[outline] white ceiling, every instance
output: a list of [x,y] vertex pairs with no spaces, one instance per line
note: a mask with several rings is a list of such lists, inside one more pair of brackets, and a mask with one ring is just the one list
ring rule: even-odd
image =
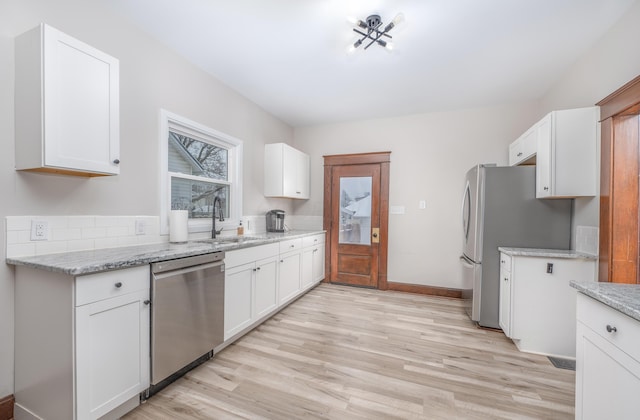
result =
[[[604,34],[637,0],[222,0],[110,0],[112,7],[183,56],[291,126],[300,126],[519,102],[540,98],[557,78]],[[348,54],[347,49],[357,38],[348,19],[364,19],[372,13],[380,14],[385,25],[399,12],[404,13],[405,21],[391,31],[395,47],[392,53],[377,45]]]

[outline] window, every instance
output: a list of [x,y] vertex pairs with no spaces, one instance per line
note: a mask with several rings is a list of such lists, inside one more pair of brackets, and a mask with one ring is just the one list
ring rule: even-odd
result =
[[235,225],[241,216],[242,209],[241,168],[242,142],[227,135],[163,110],[161,115],[162,127],[161,132],[162,178],[162,233],[168,233],[168,210],[189,210],[189,232],[210,231],[214,200],[218,197],[220,205],[215,208],[216,218],[221,210],[224,218]]

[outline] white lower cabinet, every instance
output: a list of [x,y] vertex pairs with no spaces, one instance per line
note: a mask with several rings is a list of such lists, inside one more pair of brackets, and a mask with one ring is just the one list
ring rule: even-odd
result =
[[303,238],[302,264],[301,281],[302,282],[301,287],[304,290],[324,279],[325,263],[325,235],[324,233]]
[[250,248],[228,251],[225,256],[225,300],[224,339],[227,340],[249,327],[259,319],[268,315],[277,308],[277,265],[279,248],[278,244],[269,244]]
[[577,291],[569,285],[571,280],[588,281],[595,279],[596,260],[580,258],[552,258],[532,256],[510,256],[501,252],[499,315],[499,323],[505,334],[512,339],[520,351],[569,358],[575,358],[575,312]]
[[254,247],[227,251],[225,257],[225,342],[224,347],[291,302],[324,278],[324,233]]
[[256,262],[256,270],[254,280],[254,298],[253,305],[256,318],[261,318],[276,309],[278,305],[277,272],[277,259],[275,256],[267,259]]
[[640,322],[633,319],[585,295],[578,293],[577,302],[577,343],[576,366],[576,419],[636,419],[640,410],[640,400],[637,395],[640,387]]
[[279,304],[283,304],[296,297],[301,289],[301,273],[302,255],[301,251],[294,251],[280,256],[280,260],[278,280],[279,294]]
[[16,266],[15,349],[15,419],[78,419],[117,418],[139,404],[139,394],[149,387],[150,346],[150,278],[149,265],[75,277],[21,266]]

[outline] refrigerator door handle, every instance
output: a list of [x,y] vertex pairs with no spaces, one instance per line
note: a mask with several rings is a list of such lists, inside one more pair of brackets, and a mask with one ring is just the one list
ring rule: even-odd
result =
[[474,263],[464,255],[461,255],[459,258],[464,266],[468,268],[472,268],[474,267]]

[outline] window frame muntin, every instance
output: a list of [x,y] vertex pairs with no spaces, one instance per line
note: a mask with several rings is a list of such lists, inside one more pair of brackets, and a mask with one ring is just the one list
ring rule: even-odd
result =
[[[175,177],[215,184],[224,184],[230,186],[230,193],[229,214],[223,223],[218,222],[217,226],[227,228],[231,226],[237,226],[242,216],[242,174],[243,152],[243,141],[229,135],[161,108],[160,117],[160,215],[161,220],[160,227],[160,233],[167,236],[169,232],[169,212],[171,208],[171,179]],[[227,170],[228,180],[221,180],[168,171],[168,140],[169,130],[225,149],[228,151]],[[188,226],[189,233],[194,233],[210,231],[212,224],[210,220],[200,218],[196,219],[189,219]]]

